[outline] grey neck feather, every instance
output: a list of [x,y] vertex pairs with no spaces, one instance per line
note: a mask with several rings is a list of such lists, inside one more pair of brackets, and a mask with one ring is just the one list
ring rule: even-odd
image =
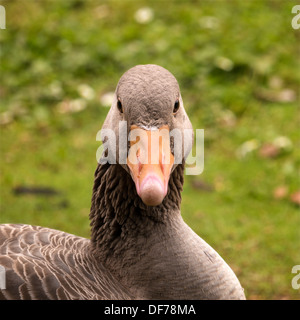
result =
[[95,177],[90,215],[91,235],[91,239],[94,247],[100,249],[100,247],[105,259],[115,251],[121,244],[126,245],[126,238],[133,238],[139,234],[146,235],[153,230],[153,224],[158,223],[164,223],[168,220],[174,218],[174,215],[180,215],[180,211],[181,193],[183,185],[183,165],[177,165],[170,178],[168,192],[162,204],[156,207],[150,207],[145,205],[141,200],[137,194],[135,186],[133,181],[129,174],[118,164],[114,165],[104,164],[106,165],[98,165],[95,173]]
[[96,171],[90,216],[91,226],[91,254],[113,274],[124,286],[128,288],[137,299],[244,299],[243,291],[235,275],[221,257],[204,241],[191,230],[184,222],[180,213],[181,194],[183,183],[183,165],[178,165],[172,173],[169,182],[169,191],[162,204],[156,207],[148,207],[144,205],[136,193],[135,186],[129,174],[119,165],[99,165]]

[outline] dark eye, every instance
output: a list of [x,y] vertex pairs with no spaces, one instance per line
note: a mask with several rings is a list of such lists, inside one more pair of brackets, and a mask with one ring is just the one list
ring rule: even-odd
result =
[[118,97],[117,106],[117,107],[120,113],[123,113],[123,109],[122,104],[119,98]]
[[178,110],[180,106],[179,100],[177,99],[174,104],[173,111],[174,114],[177,113]]

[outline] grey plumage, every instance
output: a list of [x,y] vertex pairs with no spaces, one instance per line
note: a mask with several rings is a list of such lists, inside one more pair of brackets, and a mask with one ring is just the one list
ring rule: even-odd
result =
[[121,285],[100,262],[95,259],[90,253],[89,249],[90,245],[89,240],[59,231],[46,228],[27,225],[19,225],[7,224],[0,227],[0,239],[1,243],[0,252],[0,264],[5,267],[6,275],[6,290],[0,290],[0,299],[26,299],[50,299],[54,300],[59,299],[70,299],[74,300],[83,299],[132,299],[133,297],[126,288]]
[[[214,250],[185,224],[180,213],[180,207],[184,164],[175,165],[169,180],[168,193],[161,204],[153,207],[145,205],[138,195],[126,165],[112,164],[99,164],[96,170],[90,215],[91,227],[91,240],[85,239],[56,230],[26,225],[13,225],[9,224],[0,226],[0,265],[4,266],[6,271],[6,289],[0,291],[0,299],[245,299],[244,294],[239,282],[232,270]],[[177,81],[167,70],[155,65],[145,65],[132,68],[122,76],[117,87],[115,98],[103,127],[116,131],[118,120],[126,120],[129,125],[158,126],[166,124],[171,128],[192,128],[184,109]],[[174,99],[180,99],[181,108],[176,116],[171,115]],[[119,113],[116,106],[118,97],[122,99],[124,113]]]

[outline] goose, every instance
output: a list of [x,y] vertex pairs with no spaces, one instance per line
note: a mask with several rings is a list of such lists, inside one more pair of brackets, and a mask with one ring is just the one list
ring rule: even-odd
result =
[[[141,160],[151,148],[150,133],[157,133],[162,127],[169,132],[175,128],[181,132],[185,129],[191,129],[192,125],[185,111],[178,83],[175,77],[167,70],[161,66],[149,64],[135,66],[123,74],[117,85],[112,104],[102,128],[104,133],[103,145],[107,146],[98,162],[94,178],[90,215],[91,237],[88,239],[45,227],[20,224],[3,224],[0,228],[0,264],[5,271],[6,287],[0,290],[0,299],[67,300],[98,300],[205,299],[245,299],[244,290],[233,271],[217,252],[193,231],[184,221],[181,215],[180,207],[184,176],[184,161],[174,161],[174,145],[166,143],[163,147],[156,145],[152,148],[159,158],[158,164]],[[138,139],[132,141],[119,134],[119,122],[126,123],[127,134],[137,128],[142,133]],[[108,138],[108,132],[116,133],[116,140]],[[121,161],[127,151],[128,161]],[[140,141],[138,149],[132,148]],[[117,152],[108,152],[110,147]],[[161,160],[168,156],[170,161]]]

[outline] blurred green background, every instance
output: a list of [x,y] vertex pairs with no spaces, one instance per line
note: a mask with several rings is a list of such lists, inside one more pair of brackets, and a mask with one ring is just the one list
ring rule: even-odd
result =
[[186,222],[204,239],[216,249],[237,274],[248,299],[300,299],[299,291],[292,288],[292,267],[300,263],[299,166],[300,162],[299,105],[300,64],[299,57],[300,29],[295,30],[291,27],[293,1],[83,1],[79,0],[57,1],[8,0],[0,2],[6,8],[6,30],[0,30],[1,82],[0,87],[1,169],[1,223],[13,222],[40,225],[62,230],[89,238],[89,212],[98,143],[96,136],[108,111],[112,93],[121,74],[134,65],[152,63],[165,67],[175,75],[180,85],[186,109],[195,128],[205,128],[205,168],[201,176],[186,176],[182,204],[182,214]]

